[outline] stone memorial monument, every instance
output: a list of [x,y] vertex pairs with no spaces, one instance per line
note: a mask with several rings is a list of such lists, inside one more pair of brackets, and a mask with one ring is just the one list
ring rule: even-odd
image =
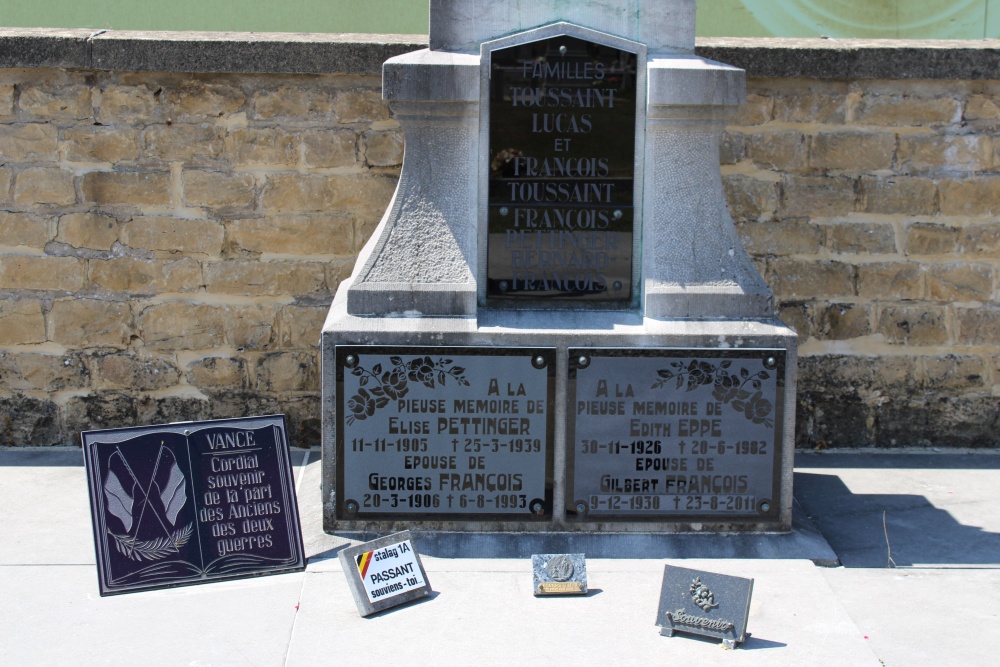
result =
[[788,531],[791,525],[796,334],[774,317],[774,297],[743,249],[728,213],[719,172],[719,136],[745,94],[744,71],[694,56],[695,0],[597,0],[591,3],[430,0],[430,48],[393,58],[384,64],[383,93],[405,133],[406,153],[396,194],[348,280],[340,286],[323,329],[323,485],[325,530],[390,532],[394,530],[615,532]]

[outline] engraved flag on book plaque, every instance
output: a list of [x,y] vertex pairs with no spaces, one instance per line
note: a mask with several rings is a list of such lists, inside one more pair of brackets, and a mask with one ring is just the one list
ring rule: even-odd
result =
[[305,560],[283,415],[92,431],[81,434],[87,472],[101,596],[305,569]]

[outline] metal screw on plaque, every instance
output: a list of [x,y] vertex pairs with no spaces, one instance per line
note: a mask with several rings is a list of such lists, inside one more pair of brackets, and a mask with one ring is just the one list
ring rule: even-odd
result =
[[507,216],[509,212],[509,211],[508,207],[504,206],[499,209],[499,212],[501,216]]
[[546,360],[542,355],[538,355],[532,358],[532,365],[537,369],[543,369],[546,365]]
[[501,291],[506,292],[509,287],[509,285],[507,281],[501,281],[498,286],[500,290]]
[[765,367],[771,369],[773,369],[776,365],[776,359],[773,357],[768,357],[765,362]]
[[582,355],[577,358],[577,366],[580,368],[585,368],[589,366],[590,360],[587,356]]
[[770,504],[766,502],[762,502],[760,506],[760,511],[763,513],[767,513],[770,509]]
[[618,209],[614,210],[613,215],[614,219],[618,220],[622,218],[623,217],[623,213],[621,209]]
[[559,54],[565,56],[568,50],[566,46],[563,45],[559,47]]
[[356,515],[359,509],[359,506],[357,502],[349,499],[345,505],[345,509],[347,514],[352,517]]
[[587,504],[581,501],[576,504],[576,513],[582,516],[586,514],[587,510]]
[[190,429],[185,429],[183,432],[184,435],[187,436],[191,434],[191,433]]
[[537,515],[541,515],[544,511],[544,507],[542,503],[538,501],[536,501],[531,504],[530,508],[532,512]]
[[349,355],[345,357],[344,365],[348,368],[354,368],[358,363],[358,358],[354,355]]
[[616,291],[620,291],[623,287],[623,283],[620,281],[615,281],[613,284],[613,289]]

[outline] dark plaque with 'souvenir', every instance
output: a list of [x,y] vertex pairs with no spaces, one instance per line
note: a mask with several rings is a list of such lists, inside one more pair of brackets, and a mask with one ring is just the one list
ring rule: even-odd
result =
[[477,519],[542,520],[552,517],[553,453],[552,449],[555,352],[552,348],[523,348],[336,346],[337,397],[337,481],[336,514],[339,519],[444,519],[473,520]]
[[101,595],[107,595],[305,569],[305,563],[284,416],[269,416],[83,432],[82,438],[91,505]]
[[569,383],[567,512],[570,520],[668,520],[754,522],[779,520],[780,472],[784,392],[785,350],[776,349],[613,349],[579,348],[569,350]]
[[490,63],[487,300],[495,304],[533,300],[553,301],[628,302],[633,298],[633,241],[637,54],[573,37],[559,36],[492,51]]

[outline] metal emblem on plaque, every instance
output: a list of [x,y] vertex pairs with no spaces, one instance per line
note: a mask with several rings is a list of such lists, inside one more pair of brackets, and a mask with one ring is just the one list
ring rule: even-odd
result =
[[780,471],[784,396],[785,351],[776,349],[576,349],[569,349],[569,386],[567,514],[571,520],[714,520],[758,522],[779,519]]
[[535,596],[556,595],[582,595],[587,593],[587,581],[586,562],[584,554],[536,554],[532,556],[533,576],[533,590]]
[[656,625],[660,627],[662,636],[673,636],[675,632],[703,635],[721,639],[724,645],[733,648],[747,638],[746,630],[754,580],[750,579],[666,565],[665,567]]
[[338,390],[337,469],[337,516],[341,519],[491,519],[542,520],[551,517],[553,476],[553,410],[555,351],[551,348],[521,348],[340,346],[336,348]]

